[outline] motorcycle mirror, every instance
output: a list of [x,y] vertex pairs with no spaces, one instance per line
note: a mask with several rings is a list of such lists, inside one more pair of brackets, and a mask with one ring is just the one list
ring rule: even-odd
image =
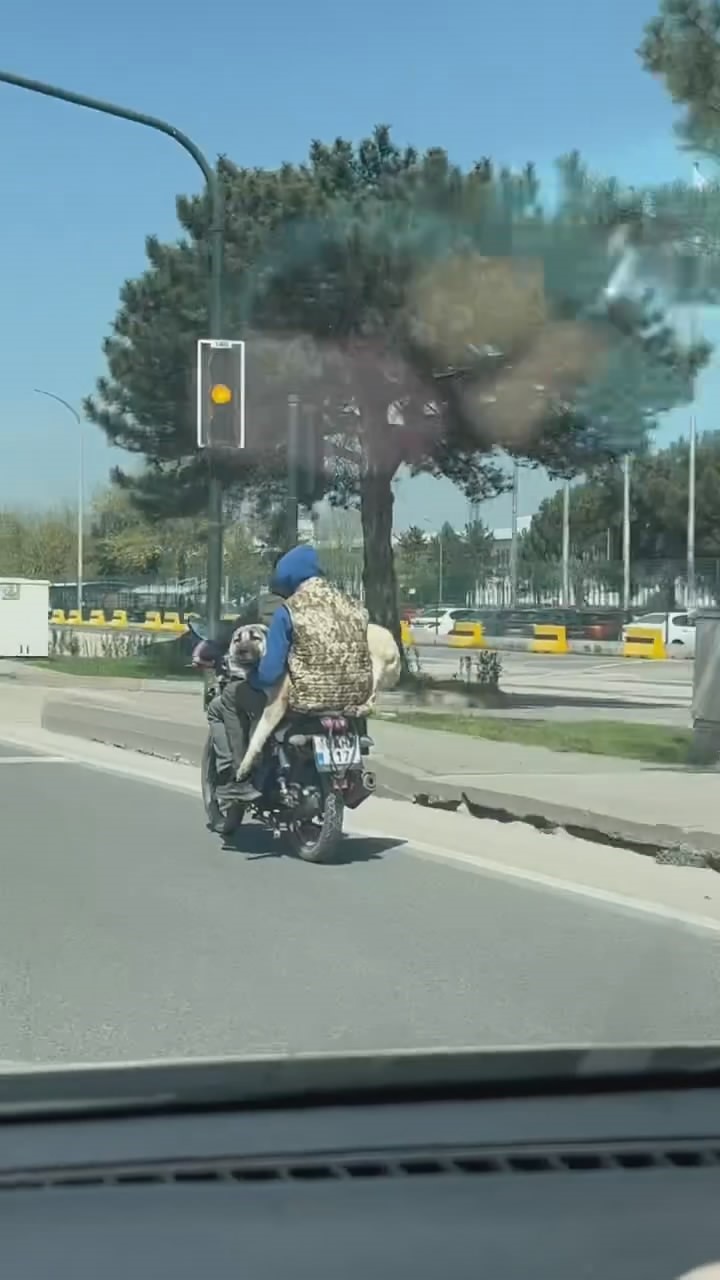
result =
[[192,635],[201,641],[208,639],[208,629],[204,620],[194,619],[190,620],[186,618],[186,624]]

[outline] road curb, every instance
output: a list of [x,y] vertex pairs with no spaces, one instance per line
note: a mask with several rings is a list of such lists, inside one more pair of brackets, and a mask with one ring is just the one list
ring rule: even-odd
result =
[[626,849],[651,857],[662,864],[720,870],[720,835],[665,825],[639,822],[568,805],[564,805],[486,788],[449,783],[386,757],[374,755],[374,767],[382,793],[423,806],[457,811],[463,808],[474,817],[504,822],[521,822],[544,831],[562,830],[579,838]]
[[[378,793],[386,798],[410,801],[420,806],[457,812],[461,808],[474,817],[502,822],[521,822],[544,831],[563,830],[580,838],[637,852],[664,864],[720,870],[720,835],[665,825],[640,822],[597,813],[577,806],[559,804],[486,788],[447,782],[375,751],[372,764],[378,780]],[[206,726],[199,708],[197,725],[151,717],[81,702],[49,701],[43,710],[41,724],[46,730],[195,766],[199,765],[206,734]]]

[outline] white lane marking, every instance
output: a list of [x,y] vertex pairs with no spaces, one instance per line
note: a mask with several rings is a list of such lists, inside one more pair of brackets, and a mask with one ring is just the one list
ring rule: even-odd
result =
[[69,763],[67,757],[61,756],[21,755],[14,755],[10,756],[0,756],[0,766],[7,765],[48,764],[64,764]]
[[[433,845],[410,837],[405,837],[409,852],[417,852],[433,860],[458,863],[475,872],[505,879],[518,880],[554,891],[588,898],[613,906],[656,917],[714,933],[720,933],[720,922],[712,918],[674,909],[665,905],[535,871],[530,869],[510,866],[484,857]],[[381,839],[401,839],[396,836],[392,837],[384,832],[364,828],[350,834]]]
[[[524,867],[516,867],[490,859],[418,840],[412,836],[398,836],[396,832],[379,830],[373,825],[365,826],[360,820],[361,815],[353,815],[351,828],[347,834],[395,841],[411,854],[415,853],[436,860],[460,865],[475,873],[522,882],[552,891],[589,899],[632,912],[665,920],[715,934],[720,933],[720,922],[712,918],[674,909],[662,904],[550,875]],[[43,743],[53,739],[57,747],[68,745],[67,754],[61,758],[71,763],[109,773],[201,798],[199,768],[128,752],[126,759],[118,759],[119,749],[41,731]],[[4,740],[27,746],[35,744],[9,734],[4,730]],[[418,807],[404,801],[394,801],[405,806],[417,819]],[[628,853],[628,857],[642,856]]]

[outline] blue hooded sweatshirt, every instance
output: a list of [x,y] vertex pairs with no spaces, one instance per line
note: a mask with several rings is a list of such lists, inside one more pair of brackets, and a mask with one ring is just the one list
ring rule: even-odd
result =
[[[273,615],[268,632],[266,652],[256,670],[249,675],[249,683],[256,689],[265,691],[274,686],[287,670],[288,657],[293,638],[292,622],[288,609],[280,604]],[[293,594],[301,584],[312,578],[322,576],[315,547],[300,544],[288,552],[279,560],[275,568],[270,588],[273,593],[287,598]]]

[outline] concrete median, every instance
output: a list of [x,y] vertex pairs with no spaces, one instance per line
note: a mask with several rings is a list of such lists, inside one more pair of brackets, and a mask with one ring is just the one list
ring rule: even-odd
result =
[[[507,823],[520,822],[545,831],[562,830],[586,840],[641,852],[669,865],[720,868],[720,823],[714,819],[719,778],[689,770],[649,767],[638,761],[578,756],[531,747],[474,740],[448,732],[422,730],[375,720],[370,731],[376,743],[373,758],[380,796]],[[99,702],[77,702],[54,697],[45,702],[41,722],[44,730],[176,762],[199,766],[206,730],[200,704],[170,702],[160,695],[144,695],[150,700],[146,711]]]
[[[567,654],[578,654],[591,656],[624,657],[624,643],[620,641],[604,641],[589,639],[566,638],[566,648],[562,645],[551,649],[537,650],[537,638],[518,636],[494,636],[483,632],[483,647],[499,651],[528,653],[535,652],[552,652],[560,655]],[[453,653],[460,646],[450,645],[448,636],[437,639],[425,639],[414,642],[414,646],[421,653],[425,650],[439,650]],[[665,656],[669,659],[691,660],[694,656],[682,645],[668,645]],[[559,628],[553,627],[553,632],[557,632]]]
[[[450,636],[434,637],[411,632],[403,623],[403,645],[421,653],[426,650],[436,650],[452,655],[463,649],[492,649],[500,652],[574,654],[632,658],[636,653],[626,653],[623,641],[568,638],[566,629],[551,627],[555,643],[548,645],[549,629],[539,624],[534,636],[490,635],[478,624],[463,624],[467,629],[454,638]],[[160,622],[124,625],[119,622],[98,622],[75,625],[50,623],[49,651],[60,654],[74,650],[84,656],[122,656],[144,652],[148,645],[179,640],[188,629],[182,624]],[[682,645],[667,645],[664,656],[670,659],[692,659],[693,655]],[[565,630],[565,640],[557,632]]]
[[41,726],[48,731],[114,746],[124,749],[199,766],[207,731],[199,699],[197,705],[197,724],[188,713],[187,719],[166,719],[156,714],[145,714],[99,704],[54,699],[46,702],[42,714]]

